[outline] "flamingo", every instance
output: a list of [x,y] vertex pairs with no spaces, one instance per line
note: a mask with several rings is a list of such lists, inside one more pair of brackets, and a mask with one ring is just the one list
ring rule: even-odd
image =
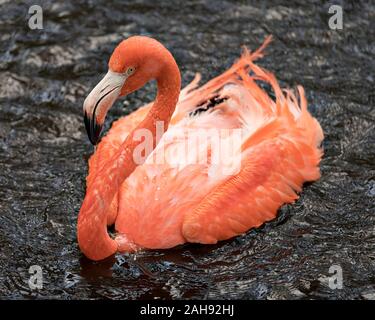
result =
[[[96,150],[89,160],[86,194],[78,216],[77,231],[78,244],[83,254],[92,260],[100,260],[119,252],[133,252],[143,249],[167,249],[187,242],[209,244],[234,237],[275,218],[279,207],[296,200],[304,182],[317,180],[320,176],[319,164],[323,153],[321,146],[323,134],[320,124],[309,112],[303,88],[299,85],[297,90],[281,89],[273,74],[255,64],[255,60],[262,57],[264,49],[271,40],[270,35],[257,51],[251,52],[245,47],[240,58],[224,73],[199,88],[200,74],[196,75],[192,82],[180,91],[181,80],[179,69],[171,53],[157,40],[144,36],[133,36],[119,43],[110,58],[108,72],[85,99],[83,106],[85,124],[89,139],[96,146]],[[100,133],[107,113],[118,97],[125,96],[141,88],[150,80],[156,80],[157,90],[155,101],[139,108],[134,112],[115,121],[108,133],[100,140]],[[222,162],[216,162],[212,159],[219,146],[208,141],[191,145],[187,153],[188,159],[196,159],[206,155],[207,162],[179,162],[186,154],[183,146],[189,136],[200,137],[202,132],[220,130],[226,132],[220,139],[232,142],[221,147]],[[269,84],[275,94],[270,96],[259,83]],[[135,154],[142,145],[141,159],[136,159]],[[110,235],[107,228],[113,224],[115,233]],[[239,129],[241,133],[241,139],[233,139]],[[164,161],[156,162],[152,160],[160,156]],[[140,138],[140,132],[145,132],[144,136]],[[160,122],[164,127],[158,129]]]

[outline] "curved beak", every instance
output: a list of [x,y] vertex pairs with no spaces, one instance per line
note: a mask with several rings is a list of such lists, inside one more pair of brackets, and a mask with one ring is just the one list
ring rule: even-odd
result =
[[86,98],[83,105],[84,119],[86,130],[90,141],[94,146],[98,143],[101,131],[107,112],[119,96],[122,88],[127,78],[126,74],[116,73],[109,70],[105,76],[95,87]]

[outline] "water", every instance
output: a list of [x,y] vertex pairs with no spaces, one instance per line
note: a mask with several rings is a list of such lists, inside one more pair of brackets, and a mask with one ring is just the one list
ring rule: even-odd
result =
[[[375,298],[375,227],[374,198],[375,194],[374,103],[375,6],[369,2],[340,1],[344,7],[344,30],[329,30],[328,2],[312,1],[306,2],[288,1],[287,7],[282,1],[214,1],[206,0],[177,5],[171,2],[141,1],[70,1],[33,1],[0,1],[0,298],[111,298],[115,299],[174,298],[315,299]],[[172,51],[181,69],[184,85],[192,79],[195,71],[201,71],[204,81],[224,71],[239,54],[242,43],[255,49],[269,33],[275,38],[260,65],[275,72],[283,85],[294,86],[299,83],[305,87],[312,112],[320,121],[326,136],[324,143],[325,155],[321,165],[322,177],[318,182],[305,186],[299,202],[282,208],[276,220],[237,238],[213,246],[187,245],[169,250],[142,252],[135,255],[119,255],[99,263],[92,262],[81,256],[76,239],[76,223],[78,211],[84,196],[88,157],[93,151],[84,131],[81,106],[85,97],[105,72],[110,53],[118,42],[132,34],[143,34],[156,37]],[[108,123],[153,99],[156,85],[152,84],[120,102],[111,110]],[[44,10],[44,30],[30,30],[27,25],[27,12],[30,4],[40,3]],[[28,285],[30,265],[40,265],[43,271],[43,289],[31,290]],[[331,265],[340,265],[343,271],[343,290],[331,290],[328,285]]]

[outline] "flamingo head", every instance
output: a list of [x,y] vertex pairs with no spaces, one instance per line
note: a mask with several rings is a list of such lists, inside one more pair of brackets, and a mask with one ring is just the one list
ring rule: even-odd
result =
[[109,61],[109,70],[102,80],[97,84],[87,97],[84,102],[83,106],[85,125],[90,141],[94,146],[98,143],[101,130],[107,113],[110,108],[119,97],[124,96],[141,88],[150,80],[157,79],[161,72],[163,64],[163,58],[168,51],[157,41],[151,38],[140,36],[133,36],[121,42],[115,49]]

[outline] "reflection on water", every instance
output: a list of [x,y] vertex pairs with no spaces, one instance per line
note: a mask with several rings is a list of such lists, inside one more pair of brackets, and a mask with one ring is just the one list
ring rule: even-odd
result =
[[[44,11],[44,30],[28,30],[26,15],[30,1],[21,2],[7,1],[1,3],[0,14],[0,298],[120,298],[131,299],[154,298],[243,298],[247,299],[356,298],[368,299],[374,296],[374,184],[374,105],[370,95],[374,86],[373,46],[368,39],[374,39],[374,30],[368,27],[374,6],[369,3],[345,4],[344,33],[328,29],[328,6],[317,1],[302,5],[289,1],[286,7],[278,1],[196,1],[188,3],[145,1],[108,1],[70,0],[58,3],[46,0],[40,2]],[[283,207],[277,219],[259,229],[214,246],[188,245],[162,251],[142,251],[134,255],[118,255],[101,262],[92,262],[81,256],[76,242],[76,219],[84,194],[88,155],[93,151],[85,134],[81,112],[84,98],[106,71],[108,58],[116,43],[132,34],[146,34],[158,38],[171,50],[180,66],[184,84],[190,81],[196,71],[200,71],[205,81],[225,70],[240,53],[240,46],[244,44],[255,49],[270,32],[275,38],[261,64],[274,72],[284,85],[304,84],[311,109],[322,125],[326,136],[321,180],[305,187],[298,203]],[[111,110],[107,127],[111,121],[153,99],[156,85],[152,84],[120,102]],[[41,265],[44,277],[44,288],[36,292],[27,287],[30,265]],[[344,287],[341,291],[328,288],[329,268],[333,263],[343,267]]]
[[80,275],[88,281],[96,282],[99,281],[101,277],[111,278],[113,273],[112,268],[117,259],[113,256],[112,256],[102,261],[94,262],[90,260],[83,256],[80,259],[80,264],[81,270]]

